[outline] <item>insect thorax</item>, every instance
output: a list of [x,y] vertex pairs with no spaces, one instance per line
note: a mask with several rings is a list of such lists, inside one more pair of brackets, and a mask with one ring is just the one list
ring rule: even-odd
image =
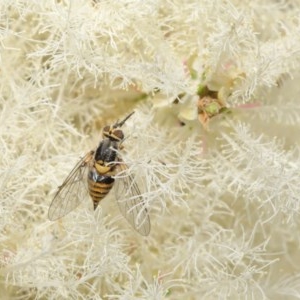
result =
[[113,162],[115,161],[117,157],[117,153],[116,151],[118,148],[118,143],[107,138],[101,141],[95,153],[95,160],[98,161],[103,161],[105,165],[105,163]]
[[102,140],[99,145],[95,153],[95,167],[99,174],[105,174],[109,175],[106,173],[112,172],[115,166],[114,162],[117,160],[117,156],[118,142],[110,140],[111,139],[105,138],[107,139]]

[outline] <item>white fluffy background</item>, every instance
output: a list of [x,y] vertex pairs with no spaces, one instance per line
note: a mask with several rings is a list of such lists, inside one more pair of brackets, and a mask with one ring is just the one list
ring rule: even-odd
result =
[[[72,1],[36,0],[1,0],[0,6],[0,299],[278,299],[300,299],[299,215],[300,187],[299,131],[300,127],[299,85],[300,73],[300,1],[255,0],[251,1],[184,1],[76,0]],[[133,110],[137,113],[123,126],[127,139],[124,143],[124,159],[139,178],[150,211],[152,230],[148,237],[140,237],[120,215],[112,192],[94,213],[88,198],[73,212],[56,222],[47,220],[48,207],[57,188],[68,174],[80,156],[96,146],[103,126],[123,117]],[[226,118],[216,118],[211,122],[210,131],[206,132],[196,118],[195,93],[204,71],[206,84],[231,91],[227,103],[234,109]],[[186,94],[178,105],[171,103],[181,92]],[[187,69],[187,65],[198,74],[193,80]],[[180,126],[179,119],[186,121],[186,126]]]

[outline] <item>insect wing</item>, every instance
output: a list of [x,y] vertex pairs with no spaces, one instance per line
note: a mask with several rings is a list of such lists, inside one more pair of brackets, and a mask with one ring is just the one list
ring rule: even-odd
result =
[[48,216],[50,220],[55,220],[60,218],[64,216],[77,207],[85,197],[87,195],[88,191],[86,184],[87,179],[86,174],[87,168],[90,162],[93,157],[93,150],[87,154],[78,162],[62,184],[59,188],[53,199],[48,212]]
[[121,212],[135,230],[144,236],[147,236],[150,232],[151,225],[149,215],[143,198],[134,177],[130,174],[127,175],[125,172],[127,168],[126,164],[120,163],[118,167],[122,177],[117,177],[115,184],[115,195]]

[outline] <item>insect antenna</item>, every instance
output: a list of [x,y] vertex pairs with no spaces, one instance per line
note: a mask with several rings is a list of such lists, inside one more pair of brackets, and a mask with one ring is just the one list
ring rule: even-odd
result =
[[113,126],[114,128],[121,127],[122,127],[127,120],[134,114],[134,111],[127,116],[120,122],[117,121],[115,125]]

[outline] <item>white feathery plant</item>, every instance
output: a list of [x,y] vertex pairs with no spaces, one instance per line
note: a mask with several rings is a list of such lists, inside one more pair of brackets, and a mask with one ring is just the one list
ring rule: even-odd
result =
[[[0,226],[0,299],[270,299],[300,299],[299,252],[300,243],[299,202],[300,141],[299,136],[300,114],[299,95],[300,45],[299,0],[209,1],[192,1],[85,0],[71,1],[3,0],[0,4]],[[94,212],[91,199],[86,196],[77,208],[56,222],[49,221],[47,215],[49,205],[57,189],[79,158],[99,144],[103,126],[111,124],[132,112],[136,112],[122,128],[126,137],[118,153],[129,168],[115,177],[132,176],[138,183],[151,219],[151,233],[146,237],[139,236],[120,214],[113,189]]]

